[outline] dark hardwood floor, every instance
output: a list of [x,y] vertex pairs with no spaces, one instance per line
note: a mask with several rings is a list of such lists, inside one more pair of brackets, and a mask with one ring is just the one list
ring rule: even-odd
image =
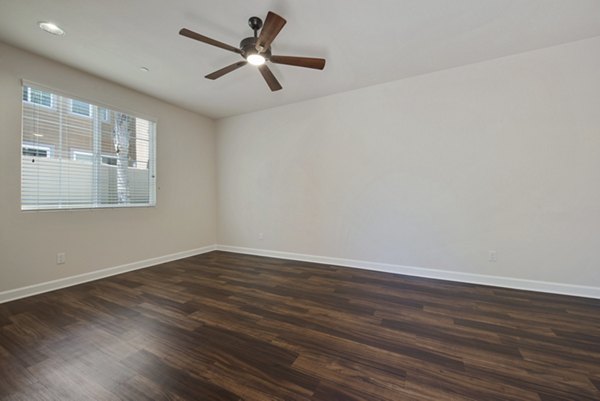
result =
[[600,400],[600,301],[580,298],[487,287],[220,252],[214,252],[0,305],[0,401],[75,400],[318,400],[322,401],[381,400],[513,400],[517,401]]

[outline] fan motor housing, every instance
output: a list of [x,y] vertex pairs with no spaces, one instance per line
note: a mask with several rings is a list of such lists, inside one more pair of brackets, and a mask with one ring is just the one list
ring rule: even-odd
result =
[[[240,48],[245,59],[252,54],[258,54],[256,47],[257,38],[253,37],[247,37],[240,42]],[[269,60],[271,56],[271,50],[270,45],[267,50],[260,53],[265,59]]]
[[258,17],[255,16],[251,17],[250,16],[248,23],[252,30],[256,32],[257,31],[261,29],[263,25],[263,21]]

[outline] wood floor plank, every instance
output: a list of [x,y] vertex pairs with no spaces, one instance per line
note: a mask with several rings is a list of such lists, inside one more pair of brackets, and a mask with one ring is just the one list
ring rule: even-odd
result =
[[420,401],[438,400],[475,401],[600,401],[600,300],[523,291],[397,275],[371,271],[222,252],[212,252],[0,305],[0,401],[128,400],[213,401]]

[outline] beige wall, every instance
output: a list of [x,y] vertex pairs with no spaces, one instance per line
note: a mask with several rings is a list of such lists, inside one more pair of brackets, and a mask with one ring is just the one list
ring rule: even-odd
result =
[[[218,121],[219,244],[437,269],[456,272],[600,287],[599,260],[600,232],[600,37],[472,65]],[[497,263],[488,262],[489,250],[497,250]]]
[[[7,290],[180,252],[187,251],[214,244],[216,239],[215,127],[211,120],[76,70],[0,43],[0,291]],[[20,212],[20,176],[21,82],[22,78],[122,109],[157,118],[157,207],[151,208],[61,211],[53,212]],[[67,252],[67,264],[56,266],[56,253]]]

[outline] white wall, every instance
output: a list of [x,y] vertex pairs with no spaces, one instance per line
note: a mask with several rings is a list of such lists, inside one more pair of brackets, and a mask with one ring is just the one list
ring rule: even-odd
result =
[[[430,74],[269,110],[220,120],[217,125],[219,208],[219,243],[224,245],[298,253],[531,280],[600,287],[598,250],[600,246],[600,37]],[[488,250],[497,250],[498,262],[488,262]]]
[[[0,43],[0,292],[17,288],[180,252],[188,251],[215,244],[216,238],[215,126],[213,121],[155,99],[54,62]],[[20,205],[21,78],[55,88],[122,109],[157,118],[157,206],[152,208],[60,211],[52,212],[21,212]],[[56,253],[67,252],[67,264],[56,266]]]
[[[600,287],[596,252],[600,244],[600,37],[587,40],[218,121],[217,128],[210,120],[120,86],[0,43],[0,292],[216,244],[217,214],[220,245],[233,246],[428,268],[457,272]],[[20,153],[21,77],[123,109],[158,118],[158,206],[154,208],[44,212],[20,212]],[[67,252],[67,265],[56,266],[56,252]],[[498,262],[488,263],[488,250],[498,251]]]

